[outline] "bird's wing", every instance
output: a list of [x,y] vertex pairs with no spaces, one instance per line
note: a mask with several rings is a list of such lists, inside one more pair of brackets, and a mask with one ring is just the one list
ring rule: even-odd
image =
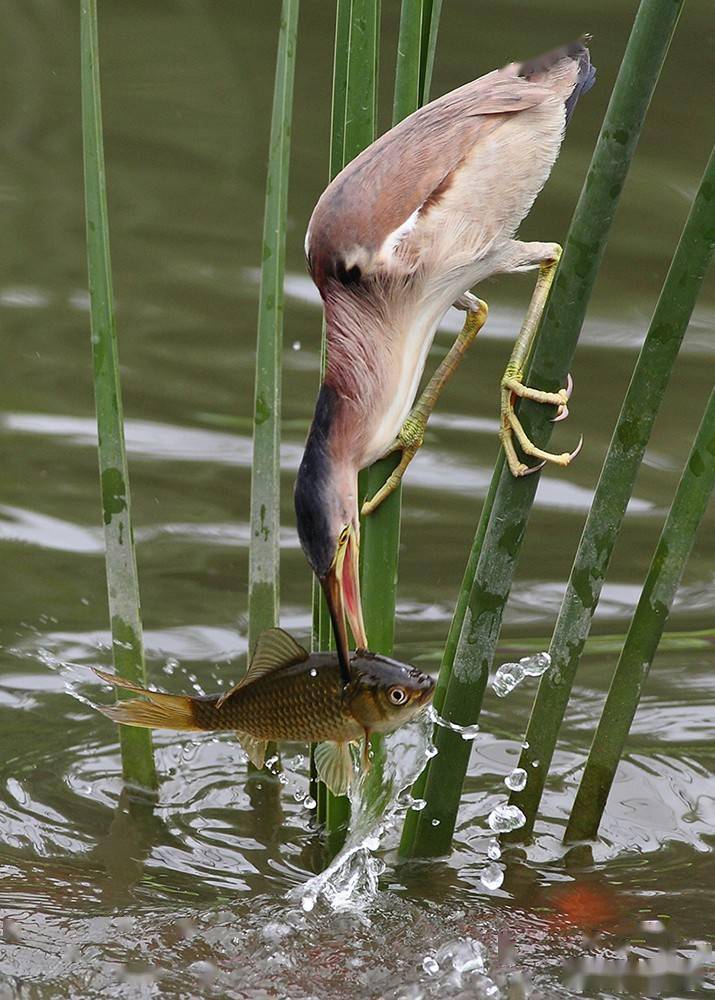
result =
[[491,73],[448,94],[414,113],[371,145],[353,161],[332,181],[318,202],[309,226],[305,245],[311,272],[319,288],[326,279],[368,273],[389,263],[426,211],[437,203],[453,182],[456,171],[472,157],[473,151],[515,114],[548,102],[558,105],[552,88],[515,75],[516,67],[510,66]]

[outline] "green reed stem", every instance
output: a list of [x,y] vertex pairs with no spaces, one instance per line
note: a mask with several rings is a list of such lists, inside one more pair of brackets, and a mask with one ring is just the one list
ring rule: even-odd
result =
[[[510,801],[521,808],[528,821],[511,839],[521,839],[531,832],[578,665],[647,444],[684,335],[715,248],[715,152],[710,157],[671,264],[641,350],[616,425],[580,541],[550,645],[553,668],[541,679],[525,738],[529,748],[523,750],[520,765],[528,770],[529,782],[522,792],[511,794]],[[533,769],[533,760],[539,760],[539,769]]]
[[[567,237],[563,256],[541,324],[542,336],[537,340],[529,373],[529,384],[553,391],[563,384],[569,369],[618,201],[657,79],[682,6],[682,0],[642,0],[637,15],[590,166]],[[445,689],[441,712],[449,721],[462,725],[476,724],[513,576],[540,476],[513,478],[500,454],[494,470],[491,507],[486,503],[478,533],[484,531],[473,580],[462,583],[469,588],[469,599],[458,603],[464,610],[464,622],[455,623],[460,635],[452,660],[443,659],[441,688]],[[427,805],[405,827],[400,850],[406,856],[433,856],[449,852],[472,743],[449,730],[438,726],[433,737],[439,753],[430,761],[422,784]],[[546,447],[553,427],[547,407],[527,403],[518,409],[529,436],[541,448]]]
[[[364,620],[371,650],[388,655],[392,653],[394,640],[401,515],[401,488],[397,488],[370,516],[363,520],[361,535],[361,571]],[[430,88],[441,0],[403,0],[396,62],[395,91],[393,106],[393,126],[421,106]],[[398,465],[400,454],[396,452],[373,464],[363,477],[367,496],[373,496]],[[381,786],[384,751],[382,738],[376,735],[372,740],[373,767],[365,787],[367,796],[376,797]]]
[[[713,390],[652,560],[647,577],[618,662],[580,784],[565,834],[565,841],[581,840],[595,837],[650,667],[656,651],[699,526],[715,487],[715,392]],[[711,190],[710,199],[715,201],[715,190]]]
[[291,132],[299,0],[283,0],[281,14],[276,65],[266,188],[256,354],[252,478],[251,483],[251,529],[249,553],[249,652],[253,651],[258,636],[263,630],[279,623],[280,516],[280,458],[282,351],[283,343],[285,251]]
[[[336,31],[333,88],[330,163],[331,178],[374,140],[376,125],[380,15],[380,0],[338,0],[336,11]],[[324,820],[330,848],[335,850],[341,846],[349,818],[349,799],[345,796],[336,797],[326,790],[325,797],[325,814],[318,813],[318,820]],[[323,602],[317,616],[318,636],[321,641],[329,629],[327,611]]]
[[393,125],[429,101],[431,83],[442,0],[402,0],[396,64],[393,110]]
[[[107,584],[113,646],[113,659],[116,672],[134,683],[146,685],[139,590],[131,515],[129,481],[125,444],[110,252],[101,106],[98,30],[96,0],[80,0],[81,45],[81,86],[86,234],[91,316],[91,335],[94,387],[98,434],[98,452],[105,537]],[[121,725],[120,741],[124,780],[151,790],[157,786],[150,731]]]

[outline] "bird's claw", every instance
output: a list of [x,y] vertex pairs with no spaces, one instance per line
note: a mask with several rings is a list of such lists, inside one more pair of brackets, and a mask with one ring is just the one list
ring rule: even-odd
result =
[[[559,422],[567,418],[569,414],[568,403],[564,402],[558,406],[557,413],[551,420],[551,422]],[[573,379],[570,373],[567,374],[567,386],[560,391],[565,395],[566,401],[570,399],[573,389]]]
[[[526,433],[514,410],[515,397],[527,398],[535,401],[557,406],[556,416],[552,419],[555,423],[568,417],[568,402],[573,390],[573,379],[569,373],[566,387],[555,393],[533,389],[522,384],[519,378],[510,373],[502,381],[502,427],[500,435],[509,467],[514,476],[521,477],[537,473],[549,462],[565,467],[580,453],[583,443],[583,435],[576,448],[571,452],[558,454],[545,451],[535,446]],[[518,457],[514,443],[515,437],[523,453],[542,460],[534,466],[527,466]]]

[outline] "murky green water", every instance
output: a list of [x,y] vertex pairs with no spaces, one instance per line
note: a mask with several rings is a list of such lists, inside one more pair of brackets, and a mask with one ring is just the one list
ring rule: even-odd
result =
[[[504,885],[490,892],[480,882],[488,840],[485,816],[506,795],[502,780],[514,764],[534,688],[524,685],[503,702],[490,694],[475,744],[453,856],[447,861],[399,865],[388,835],[378,900],[364,914],[337,913],[322,904],[307,914],[285,894],[320,868],[322,857],[305,804],[303,747],[287,753],[286,786],[271,775],[248,784],[241,752],[231,739],[185,742],[168,733],[157,738],[162,784],[157,809],[124,800],[113,725],[67,694],[56,663],[110,664],[94,437],[82,207],[77,4],[26,0],[5,11],[0,63],[4,99],[0,141],[0,318],[2,341],[0,547],[3,587],[0,609],[0,837],[1,997],[109,996],[353,997],[488,996],[492,980],[503,997],[710,996],[715,980],[699,974],[714,927],[713,644],[661,651],[653,670],[592,860],[563,852],[559,838],[616,654],[610,650],[585,657],[562,736],[535,845],[508,858]],[[149,3],[102,3],[103,82],[115,278],[147,647],[152,678],[171,690],[216,690],[244,670],[252,373],[265,158],[278,7],[190,0]],[[697,0],[683,15],[627,187],[576,360],[573,417],[556,431],[565,448],[584,431],[586,446],[572,470],[544,475],[502,638],[545,647],[619,402],[711,141],[713,20],[706,0]],[[492,306],[487,330],[447,391],[406,489],[396,653],[425,667],[435,667],[495,454],[498,379],[530,290],[530,278],[516,275],[479,289]],[[590,29],[600,85],[580,104],[555,174],[523,230],[530,239],[563,239],[636,4],[611,0],[587,11],[579,5],[504,0],[499,6],[447,0],[433,88],[437,94],[512,58],[532,54]],[[317,385],[320,314],[302,259],[303,229],[326,175],[333,4],[312,0],[302,11],[288,252],[284,457],[283,624],[298,636],[308,634],[310,585],[293,527],[291,488]],[[593,631],[623,633],[712,381],[715,290],[711,279],[697,309],[658,421]],[[715,535],[712,515],[700,534],[668,629],[680,632],[713,628]],[[385,0],[385,84],[389,84],[398,3]],[[435,363],[450,341],[444,331],[432,352]],[[625,954],[643,959],[625,974]]]

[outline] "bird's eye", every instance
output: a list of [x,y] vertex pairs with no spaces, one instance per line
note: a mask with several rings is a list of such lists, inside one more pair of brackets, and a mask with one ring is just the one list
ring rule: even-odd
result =
[[388,697],[392,704],[397,705],[403,705],[408,699],[407,691],[400,687],[393,687],[388,692]]

